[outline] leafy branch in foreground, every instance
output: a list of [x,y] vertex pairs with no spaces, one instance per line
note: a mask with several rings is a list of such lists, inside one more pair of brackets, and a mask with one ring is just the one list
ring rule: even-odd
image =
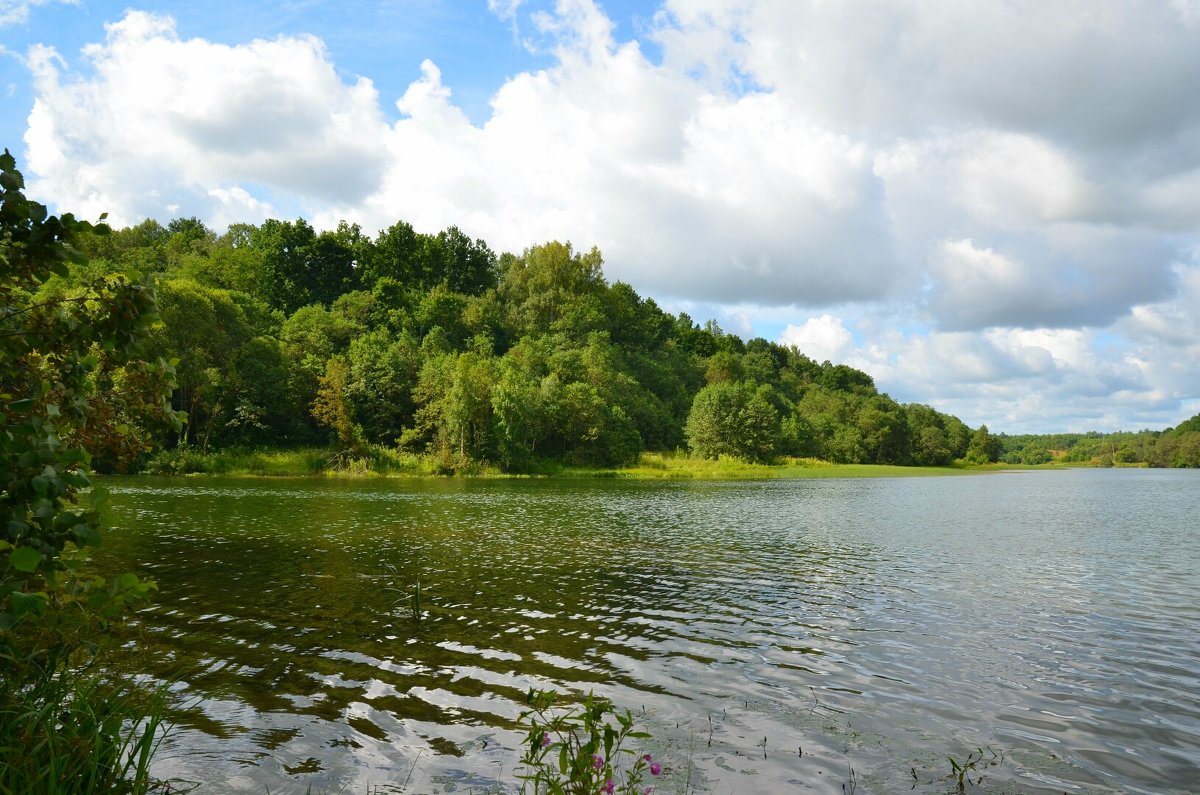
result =
[[530,690],[526,699],[531,708],[520,716],[522,721],[530,720],[522,763],[527,771],[517,776],[524,781],[522,792],[530,792],[534,795],[593,795],[597,793],[635,795],[650,795],[654,786],[644,786],[647,774],[656,778],[662,771],[660,763],[654,761],[651,754],[641,754],[625,746],[629,740],[649,740],[650,734],[635,729],[632,713],[617,711],[611,701],[589,693],[580,704],[564,708],[555,706],[559,695],[552,691]]
[[87,472],[90,456],[82,441],[97,410],[97,376],[106,369],[137,368],[155,388],[161,417],[180,422],[167,403],[173,383],[171,365],[139,362],[140,340],[157,313],[154,286],[125,276],[103,276],[66,300],[38,301],[33,294],[53,275],[66,275],[68,263],[82,264],[86,258],[74,243],[82,233],[107,234],[107,227],[48,213],[46,207],[23,196],[24,180],[8,150],[0,157],[0,362],[0,750],[8,763],[0,771],[0,792],[141,792],[148,787],[146,768],[157,733],[157,719],[135,707],[128,685],[84,664],[95,657],[103,631],[133,603],[147,598],[155,586],[131,573],[109,579],[85,574],[78,551],[99,542],[104,489],[92,488],[90,504],[81,504],[81,494],[91,487]]

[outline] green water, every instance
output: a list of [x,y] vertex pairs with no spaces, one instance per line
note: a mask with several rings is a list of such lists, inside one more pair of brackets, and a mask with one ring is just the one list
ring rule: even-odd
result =
[[[513,788],[523,694],[530,686],[597,691],[634,710],[655,736],[652,750],[671,764],[658,792],[840,792],[853,776],[859,791],[947,792],[947,759],[986,744],[1005,756],[978,791],[1188,792],[1200,781],[1200,613],[1194,603],[1199,558],[1200,472],[1078,470],[965,478],[745,482],[196,480],[106,479],[115,493],[114,524],[97,565],[153,574],[163,594],[140,618],[138,669],[177,680],[178,727],[158,760],[158,774],[201,782],[201,792],[480,792]],[[416,615],[411,594],[420,581],[422,610]]]

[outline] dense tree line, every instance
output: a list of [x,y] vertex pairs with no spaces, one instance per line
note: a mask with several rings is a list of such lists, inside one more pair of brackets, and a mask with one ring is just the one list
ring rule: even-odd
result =
[[991,436],[925,405],[900,405],[877,390],[870,376],[846,365],[814,361],[801,351],[759,338],[745,341],[714,324],[666,312],[625,283],[605,281],[600,252],[554,241],[502,256],[453,227],[435,235],[420,233],[402,221],[371,237],[352,224],[319,233],[303,220],[233,225],[220,236],[192,217],[161,225],[153,221],[84,240],[90,263],[42,286],[43,297],[65,298],[99,275],[134,270],[156,276],[161,319],[148,342],[148,355],[175,363],[177,385],[172,406],[190,418],[181,431],[164,438],[141,413],[149,389],[134,373],[111,367],[97,377],[98,413],[107,419],[93,426],[91,444],[99,465],[116,469],[136,467],[150,442],[208,450],[231,446],[335,444],[347,456],[361,455],[373,446],[396,446],[434,456],[447,471],[480,460],[518,471],[546,458],[575,464],[614,465],[630,462],[642,451],[689,448],[695,455],[767,461],[783,456],[818,457],[836,462],[944,465],[959,459],[994,461],[1002,451]]
[[1141,465],[1155,467],[1200,468],[1200,413],[1175,427],[1160,431],[1148,430],[1133,432],[1032,435],[1002,436],[1004,449],[1001,460],[1011,463],[1042,463],[1056,457],[1067,462],[1104,466]]

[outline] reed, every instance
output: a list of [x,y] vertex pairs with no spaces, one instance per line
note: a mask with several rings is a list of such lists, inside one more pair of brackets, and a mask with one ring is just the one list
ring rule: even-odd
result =
[[5,761],[0,767],[0,795],[25,795],[30,792],[51,795],[83,795],[100,792],[139,795],[155,790],[159,785],[150,777],[149,764],[165,733],[166,689],[153,689],[88,669],[55,669],[17,689],[6,686],[0,694],[0,755]]

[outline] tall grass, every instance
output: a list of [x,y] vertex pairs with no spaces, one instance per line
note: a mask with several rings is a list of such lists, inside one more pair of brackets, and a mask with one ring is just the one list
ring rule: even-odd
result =
[[116,793],[120,795],[141,795],[156,787],[149,774],[150,761],[164,734],[165,689],[152,689],[91,669],[75,670],[53,665],[48,672],[22,687],[13,688],[7,681],[0,686],[0,795],[85,795],[91,793]]
[[903,477],[963,474],[1024,467],[1009,465],[958,467],[929,467],[833,463],[813,458],[784,458],[772,464],[759,464],[725,456],[718,459],[700,459],[683,452],[649,452],[641,454],[635,463],[622,467],[594,467],[571,465],[548,459],[530,461],[517,473],[505,473],[492,463],[448,458],[434,454],[420,454],[372,444],[358,456],[320,448],[268,449],[233,448],[203,453],[195,448],[182,447],[156,454],[142,470],[149,474],[205,474],[243,476],[429,477],[449,475],[473,477],[591,477],[645,479],[731,479],[840,478]]
[[964,474],[977,470],[949,467],[927,467],[857,464],[837,464],[813,458],[785,458],[776,463],[768,464],[754,463],[726,456],[715,459],[703,459],[690,456],[685,453],[643,453],[635,464],[624,468],[590,470],[586,469],[564,469],[554,474],[570,476],[589,476],[643,479],[701,479],[724,480],[751,479],[841,478],[905,477]]
[[166,475],[201,474],[237,476],[266,476],[287,477],[310,476],[359,477],[389,476],[398,477],[428,477],[444,475],[455,475],[477,477],[494,477],[502,474],[495,465],[481,461],[449,459],[433,454],[419,454],[378,445],[369,445],[359,454],[339,452],[329,448],[232,448],[203,452],[196,448],[184,447],[161,451],[149,459],[140,470],[145,474]]

